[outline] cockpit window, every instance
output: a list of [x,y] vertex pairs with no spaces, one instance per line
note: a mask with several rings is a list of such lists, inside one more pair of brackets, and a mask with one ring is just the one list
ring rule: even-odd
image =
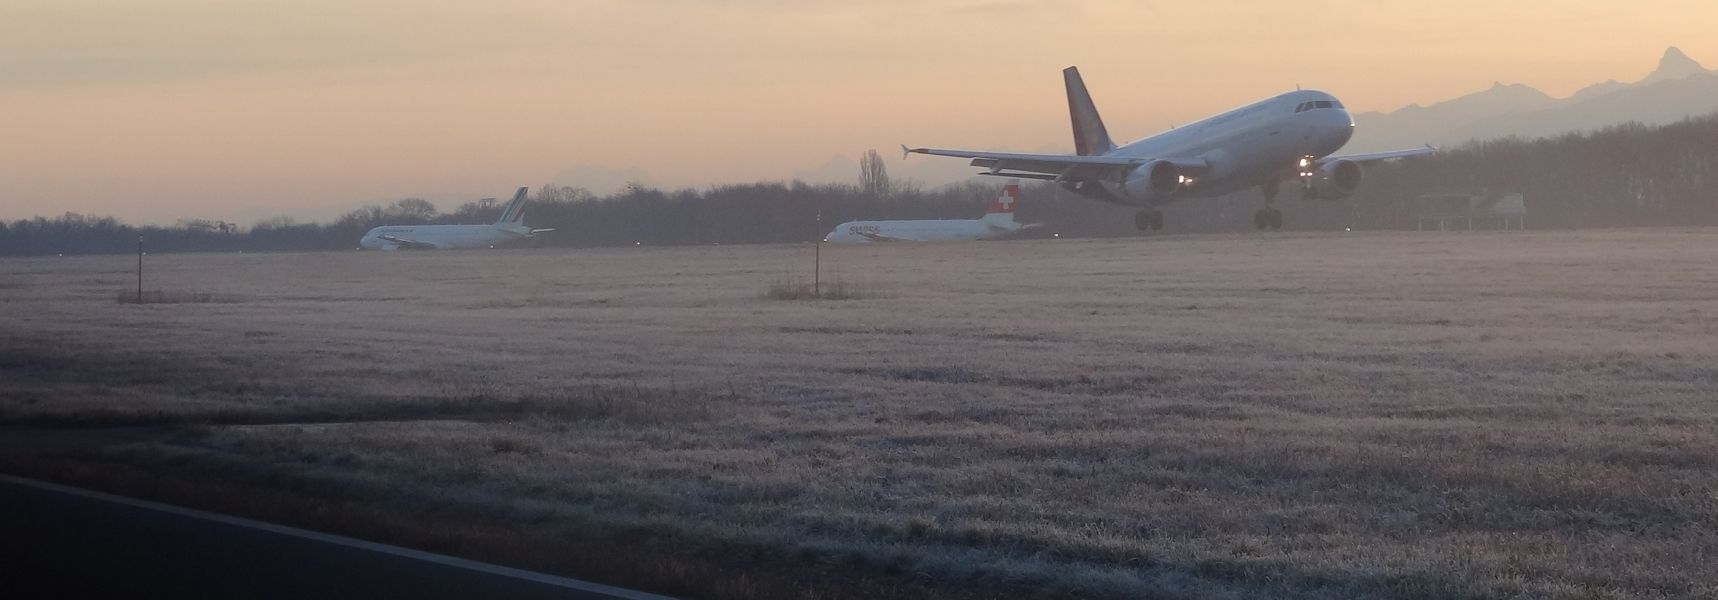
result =
[[1315,101],[1303,102],[1297,106],[1294,112],[1298,113],[1310,110],[1320,109],[1343,108],[1340,102],[1332,100]]

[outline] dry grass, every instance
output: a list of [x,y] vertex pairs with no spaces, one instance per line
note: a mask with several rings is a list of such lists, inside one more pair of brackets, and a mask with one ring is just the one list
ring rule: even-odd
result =
[[800,257],[795,247],[160,257],[157,276],[166,285],[255,298],[245,303],[129,310],[111,301],[127,274],[105,258],[0,260],[0,422],[75,427],[160,424],[180,433],[72,453],[7,453],[6,468],[676,593],[709,597],[1140,596],[1201,598],[1466,597],[1642,598],[1718,596],[1718,399],[1718,230],[1496,233],[1275,235],[838,248],[823,257],[842,272],[889,283],[891,294],[861,302],[757,302],[756,284]]
[[116,293],[116,302],[120,304],[188,304],[211,303],[235,303],[244,301],[241,297],[235,295],[198,292],[154,290],[144,290],[141,295],[134,290]]
[[763,296],[768,299],[777,300],[849,300],[869,298],[875,296],[869,287],[850,281],[840,279],[824,282],[815,281],[811,279],[792,275],[784,275],[773,280]]

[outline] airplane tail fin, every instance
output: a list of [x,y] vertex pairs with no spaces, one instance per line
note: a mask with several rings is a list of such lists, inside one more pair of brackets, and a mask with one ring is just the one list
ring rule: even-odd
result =
[[1090,95],[1077,68],[1070,66],[1063,71],[1071,121],[1077,155],[1082,156],[1101,155],[1115,148]]
[[1010,179],[995,199],[990,203],[986,213],[980,220],[986,224],[1011,229],[1015,222],[1014,213],[1018,201],[1020,188],[1018,179]]
[[524,207],[528,194],[528,187],[520,187],[513,198],[506,206],[496,224],[498,226],[523,226]]

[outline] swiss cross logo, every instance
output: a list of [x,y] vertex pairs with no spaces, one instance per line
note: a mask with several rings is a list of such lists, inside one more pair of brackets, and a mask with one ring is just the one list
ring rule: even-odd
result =
[[1011,186],[1004,189],[1002,195],[997,198],[993,206],[995,212],[1012,212],[1012,208],[1015,201],[1015,196],[1017,193],[1017,189]]

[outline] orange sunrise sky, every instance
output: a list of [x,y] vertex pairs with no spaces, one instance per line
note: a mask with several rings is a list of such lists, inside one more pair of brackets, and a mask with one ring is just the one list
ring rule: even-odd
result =
[[0,6],[0,219],[75,212],[117,216],[131,223],[167,223],[191,217],[255,220],[262,213],[323,220],[360,205],[419,195],[450,211],[458,202],[549,182],[573,166],[643,171],[656,186],[675,187],[781,179],[877,147],[897,167],[898,143],[1033,151],[1070,146],[1059,69],[1078,64],[1113,134],[1128,140],[1302,85],[1335,93],[1358,113],[1455,98],[1501,82],[1528,84],[1559,98],[1595,82],[1641,79],[1671,44],[1710,67],[1718,64],[1718,1],[1686,0],[1514,2],[1505,0],[1224,2],[876,0],[867,2],[630,0],[600,1],[496,0],[487,2],[12,0]]

